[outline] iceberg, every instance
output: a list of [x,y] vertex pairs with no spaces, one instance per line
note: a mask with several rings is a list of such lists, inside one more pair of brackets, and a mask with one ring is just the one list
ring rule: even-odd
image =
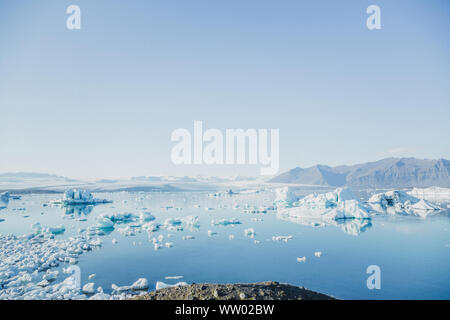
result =
[[281,207],[285,206],[289,206],[293,203],[298,199],[295,194],[292,187],[285,186],[287,187],[276,188],[275,191],[275,198],[274,202],[275,206],[279,206]]
[[131,286],[131,290],[138,291],[147,290],[149,287],[148,280],[145,278],[139,278],[138,280],[134,282]]
[[179,282],[175,284],[168,284],[161,281],[157,281],[156,286],[156,290],[157,290],[170,287],[186,286],[189,285],[185,282]]
[[370,219],[369,212],[364,208],[350,189],[346,188],[338,188],[334,191],[322,194],[310,194],[298,201],[294,207],[284,208],[278,208],[278,212],[285,215],[295,217],[301,217],[325,220],[326,221],[344,219]]
[[392,190],[387,192],[372,195],[368,201],[368,204],[374,212],[385,213],[393,215],[397,214],[404,215],[415,215],[424,218],[433,213],[440,210],[441,208],[431,203],[426,200],[417,198],[403,191]]
[[242,223],[238,220],[234,218],[230,219],[228,219],[214,220],[211,221],[211,225],[216,225],[214,226],[220,225],[224,226],[233,225],[241,224]]
[[111,203],[112,201],[105,199],[100,199],[94,198],[92,194],[88,190],[82,189],[70,189],[65,191],[63,199],[55,201],[53,203],[61,203],[64,205],[89,205],[105,203]]
[[422,199],[427,201],[441,204],[444,203],[449,203],[450,201],[450,188],[432,187],[428,187],[430,188],[413,188],[411,191],[407,192],[407,194],[414,197],[418,199]]

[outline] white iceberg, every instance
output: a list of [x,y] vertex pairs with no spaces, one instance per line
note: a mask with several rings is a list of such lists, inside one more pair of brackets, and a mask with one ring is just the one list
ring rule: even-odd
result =
[[406,215],[412,215],[419,216],[424,218],[433,213],[441,209],[437,206],[432,204],[426,200],[417,198],[403,191],[392,190],[387,192],[372,195],[368,201],[368,205],[375,211],[379,213],[385,213],[393,215],[397,214]]
[[230,219],[212,220],[211,223],[211,225],[216,225],[214,226],[220,225],[224,226],[233,225],[241,224],[242,223],[238,220],[234,218],[232,218]]
[[161,281],[157,281],[156,286],[156,290],[157,290],[170,287],[186,286],[189,285],[185,282],[179,282],[175,284],[168,284]]
[[145,278],[139,278],[138,280],[134,282],[131,286],[131,290],[138,291],[147,290],[149,287],[148,280]]
[[292,187],[287,186],[285,187],[276,188],[275,191],[275,197],[274,204],[277,206],[281,206],[281,207],[285,206],[289,206],[296,201],[297,201],[298,197],[295,194]]
[[64,205],[89,205],[105,203],[111,203],[112,201],[105,199],[100,199],[94,198],[92,194],[87,190],[83,189],[68,189],[70,190],[66,190],[62,199],[53,203],[61,203]]
[[278,208],[279,212],[287,216],[300,217],[319,219],[327,221],[342,219],[370,219],[369,212],[364,208],[350,189],[346,188],[338,188],[331,192],[320,194],[312,194],[308,195],[297,202],[295,207],[285,208]]
[[449,203],[450,201],[450,188],[432,187],[428,187],[430,188],[413,188],[411,191],[407,192],[407,194],[416,198],[425,200],[430,202],[439,203]]

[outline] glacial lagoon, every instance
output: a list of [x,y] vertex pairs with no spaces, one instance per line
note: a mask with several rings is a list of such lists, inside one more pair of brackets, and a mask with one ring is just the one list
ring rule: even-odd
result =
[[[0,212],[0,234],[24,235],[32,232],[32,225],[40,224],[43,228],[64,226],[64,230],[54,235],[55,239],[68,239],[96,224],[99,216],[131,213],[150,212],[156,219],[151,223],[163,225],[159,230],[144,230],[135,222],[122,221],[94,235],[92,239],[100,239],[101,245],[78,256],[77,265],[81,272],[81,286],[91,281],[110,295],[113,285],[126,286],[141,278],[148,279],[149,289],[154,291],[157,281],[173,284],[179,281],[190,283],[211,282],[215,283],[256,282],[271,280],[301,286],[342,299],[450,299],[450,222],[448,210],[424,219],[413,216],[374,215],[370,220],[344,220],[331,224],[316,224],[281,215],[272,208],[275,193],[262,190],[256,193],[226,194],[211,195],[205,192],[125,192],[95,193],[96,197],[113,200],[113,203],[65,207],[50,203],[62,194],[25,194],[18,200],[11,200]],[[366,283],[368,276],[366,270],[369,265],[378,265],[381,269],[381,290],[368,290]],[[61,281],[68,276],[61,271],[69,265],[62,263],[51,270],[60,270],[56,281]],[[193,225],[185,222],[188,216],[198,217]],[[164,227],[165,221],[177,221],[181,224],[175,223],[170,228]],[[241,222],[225,225],[224,221]]]

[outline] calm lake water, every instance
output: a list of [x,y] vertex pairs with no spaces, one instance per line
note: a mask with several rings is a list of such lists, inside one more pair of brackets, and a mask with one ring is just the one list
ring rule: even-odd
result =
[[[256,194],[210,197],[205,193],[97,193],[96,197],[114,200],[112,204],[70,209],[45,204],[63,195],[24,195],[21,200],[12,200],[5,209],[0,210],[0,233],[21,235],[30,232],[32,224],[38,222],[43,226],[49,227],[63,225],[66,229],[65,233],[56,237],[69,237],[94,224],[100,214],[137,213],[141,210],[150,211],[156,218],[155,222],[163,224],[166,218],[177,218],[191,215],[198,216],[201,227],[169,232],[165,229],[149,234],[145,231],[132,236],[124,236],[116,229],[100,238],[104,241],[102,247],[81,255],[78,265],[81,269],[83,283],[88,282],[88,275],[96,273],[95,284],[110,293],[112,284],[129,285],[142,276],[147,278],[152,290],[158,280],[173,284],[177,281],[196,282],[255,282],[271,280],[302,286],[343,299],[450,299],[450,240],[449,233],[450,221],[448,212],[425,219],[397,216],[376,216],[369,222],[359,224],[351,221],[335,225],[313,226],[285,219],[272,210],[265,213],[243,213],[244,205],[271,206],[274,193],[262,192]],[[378,265],[381,269],[381,290],[369,290],[366,285],[367,275],[366,270],[369,265]],[[173,247],[155,250],[151,238],[164,235],[164,242],[173,242]],[[211,225],[211,220],[218,220],[234,218],[243,223],[238,225],[218,226]],[[272,236],[293,236],[288,242],[272,240]],[[254,238],[247,237],[243,231],[248,228],[253,228],[255,232]],[[179,280],[165,280],[165,276],[184,276]],[[186,235],[192,235],[196,239],[182,240]],[[306,262],[297,262],[297,257],[304,257]],[[320,259],[313,254],[318,251],[322,252]],[[216,235],[208,235],[209,229]],[[214,208],[207,212],[206,207]],[[232,209],[237,204],[241,207]]]

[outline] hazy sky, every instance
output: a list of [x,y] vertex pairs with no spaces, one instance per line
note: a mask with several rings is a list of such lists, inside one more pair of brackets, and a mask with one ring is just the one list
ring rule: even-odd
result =
[[[171,163],[171,132],[179,127],[193,130],[193,120],[202,120],[205,128],[280,128],[280,171],[298,166],[350,164],[376,160],[391,156],[413,156],[421,158],[450,158],[450,1],[375,0],[331,1],[194,0],[190,1],[128,1],[118,0],[26,1],[0,0],[0,172],[22,171],[47,172],[77,178],[98,178],[164,174],[182,175],[209,174],[258,174],[260,166],[176,166]],[[366,8],[372,4],[380,5],[382,30],[369,31],[366,26]],[[81,30],[68,30],[66,9],[71,3],[81,7]]]

